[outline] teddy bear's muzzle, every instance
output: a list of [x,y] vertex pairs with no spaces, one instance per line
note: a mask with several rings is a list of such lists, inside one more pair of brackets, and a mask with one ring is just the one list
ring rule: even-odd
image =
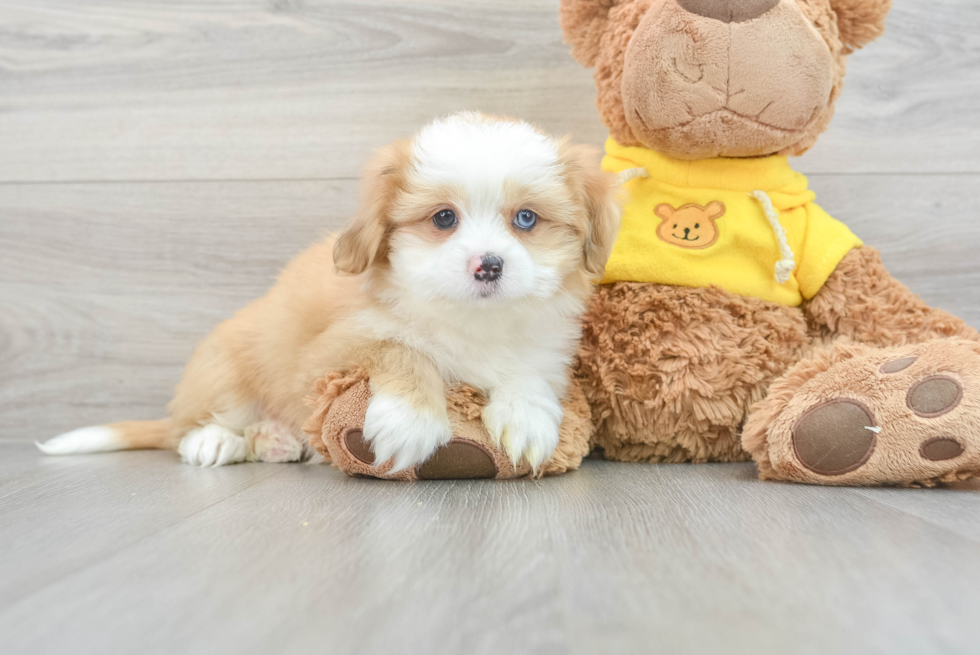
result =
[[687,11],[694,14],[728,23],[744,22],[758,18],[779,4],[779,0],[678,0],[678,4]]
[[642,19],[627,47],[622,83],[622,97],[627,121],[636,138],[648,147],[674,157],[691,159],[769,155],[795,144],[828,111],[834,83],[834,54],[793,0],[666,0],[653,6]]

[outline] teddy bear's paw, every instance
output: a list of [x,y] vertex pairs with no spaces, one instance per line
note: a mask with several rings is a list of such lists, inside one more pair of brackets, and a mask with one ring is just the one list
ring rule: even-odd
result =
[[392,459],[394,465],[384,473],[390,475],[401,472],[425,462],[452,437],[452,429],[446,417],[438,417],[418,409],[395,395],[377,394],[371,399],[364,422],[363,437],[369,444],[375,456],[375,465],[382,465]]
[[[822,484],[855,485],[928,485],[980,475],[980,344],[950,339],[891,349],[841,347],[849,354],[836,361],[828,359],[829,366],[804,381],[767,427],[768,460],[772,470],[760,465],[766,477]],[[784,395],[777,388],[770,400],[777,404]]]
[[482,413],[483,422],[495,444],[505,452],[516,469],[523,458],[536,474],[543,463],[551,458],[559,441],[559,432],[563,411],[558,401],[545,395],[505,394],[494,395]]
[[251,425],[245,429],[244,434],[248,446],[247,460],[274,463],[298,462],[308,460],[313,454],[306,439],[299,433],[281,422],[270,420],[266,420]]

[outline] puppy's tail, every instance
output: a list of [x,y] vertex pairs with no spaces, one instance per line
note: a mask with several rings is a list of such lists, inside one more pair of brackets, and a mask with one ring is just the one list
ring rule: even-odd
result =
[[59,435],[43,443],[35,442],[38,448],[47,455],[62,455],[113,451],[135,449],[173,449],[176,445],[176,441],[173,437],[170,418],[152,421],[129,421],[82,428]]

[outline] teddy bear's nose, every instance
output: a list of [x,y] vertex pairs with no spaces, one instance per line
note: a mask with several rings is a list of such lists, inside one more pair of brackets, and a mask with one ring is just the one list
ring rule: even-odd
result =
[[691,13],[729,23],[745,22],[761,16],[777,5],[780,0],[677,0],[681,7]]

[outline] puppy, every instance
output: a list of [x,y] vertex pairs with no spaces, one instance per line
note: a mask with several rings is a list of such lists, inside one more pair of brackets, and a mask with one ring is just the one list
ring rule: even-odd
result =
[[369,372],[373,395],[363,430],[379,464],[394,459],[394,472],[422,463],[452,436],[444,397],[447,384],[462,382],[481,390],[489,400],[482,417],[490,434],[516,464],[522,457],[536,470],[556,449],[569,368],[580,334],[580,319],[593,280],[601,277],[618,229],[619,210],[614,199],[615,180],[599,171],[592,151],[547,136],[524,122],[463,112],[432,123],[410,141],[396,142],[380,152],[367,172],[362,207],[343,232],[308,250],[287,266],[270,292],[222,324],[197,348],[169,406],[169,420],[129,422],[79,429],[38,445],[45,453],[58,454],[141,448],[176,448],[187,463],[213,467],[248,460],[289,461],[304,459],[306,449],[301,427],[310,412],[303,399],[325,372],[359,366]]

